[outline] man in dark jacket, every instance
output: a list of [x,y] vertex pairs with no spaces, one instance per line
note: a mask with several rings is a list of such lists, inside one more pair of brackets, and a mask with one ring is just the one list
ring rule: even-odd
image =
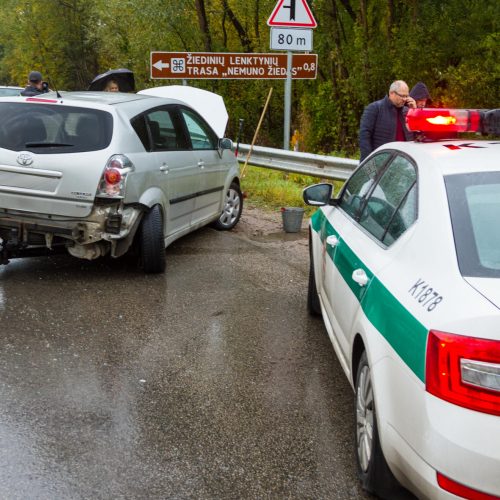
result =
[[408,108],[416,108],[415,100],[409,96],[409,92],[408,85],[403,81],[399,80],[393,82],[389,89],[389,95],[378,101],[373,102],[366,107],[363,113],[360,124],[359,139],[361,154],[360,161],[367,157],[370,153],[383,144],[394,141],[403,141],[412,140],[413,136],[406,128],[405,117]]
[[37,71],[31,71],[28,77],[28,84],[25,88],[20,94],[23,96],[36,96],[40,94],[49,92],[47,83],[42,81],[42,74]]

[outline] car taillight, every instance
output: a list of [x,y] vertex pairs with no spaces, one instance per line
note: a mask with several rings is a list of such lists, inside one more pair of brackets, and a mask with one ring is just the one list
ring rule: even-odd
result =
[[114,186],[120,183],[122,176],[119,170],[115,168],[108,168],[104,173],[106,183],[109,185]]
[[473,489],[455,481],[454,481],[438,472],[437,473],[437,481],[440,487],[445,490],[455,495],[471,500],[500,500],[500,497],[486,493]]
[[49,99],[33,97],[29,97],[25,99],[28,102],[36,102],[53,103],[57,103],[58,101],[54,99]]
[[124,155],[114,155],[107,162],[100,180],[96,194],[97,197],[106,198],[115,198],[119,199],[124,197],[127,175],[131,172],[135,170],[131,161]]
[[481,130],[481,112],[478,110],[456,109],[432,108],[423,108],[419,109],[409,109],[406,118],[408,129],[412,131],[429,132],[477,132]]
[[454,404],[473,410],[500,416],[500,341],[470,337],[431,330],[428,337],[426,361],[426,390],[435,396]]

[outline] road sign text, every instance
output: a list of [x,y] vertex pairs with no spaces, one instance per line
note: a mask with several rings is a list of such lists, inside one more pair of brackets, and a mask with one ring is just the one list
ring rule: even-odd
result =
[[[286,79],[287,58],[286,54],[264,53],[247,54],[243,53],[199,53],[177,52],[151,52],[151,79]],[[317,72],[317,54],[293,54],[292,79],[315,79]]]
[[274,50],[306,51],[312,51],[312,29],[277,28],[273,27],[271,29],[271,35],[270,48]]

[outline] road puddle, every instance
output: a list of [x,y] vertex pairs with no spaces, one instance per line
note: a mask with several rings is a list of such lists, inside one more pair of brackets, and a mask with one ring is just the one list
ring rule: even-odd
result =
[[262,243],[290,242],[301,240],[307,237],[307,228],[301,231],[296,233],[289,233],[282,231],[275,232],[271,233],[266,233],[258,231],[258,230],[249,235],[248,236],[250,240],[255,241]]

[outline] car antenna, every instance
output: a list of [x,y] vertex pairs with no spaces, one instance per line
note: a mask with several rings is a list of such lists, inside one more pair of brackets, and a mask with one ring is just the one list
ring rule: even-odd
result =
[[55,85],[52,84],[52,81],[49,76],[48,79],[48,80],[50,87],[53,87],[56,93],[57,98],[62,99],[62,97],[58,91]]

